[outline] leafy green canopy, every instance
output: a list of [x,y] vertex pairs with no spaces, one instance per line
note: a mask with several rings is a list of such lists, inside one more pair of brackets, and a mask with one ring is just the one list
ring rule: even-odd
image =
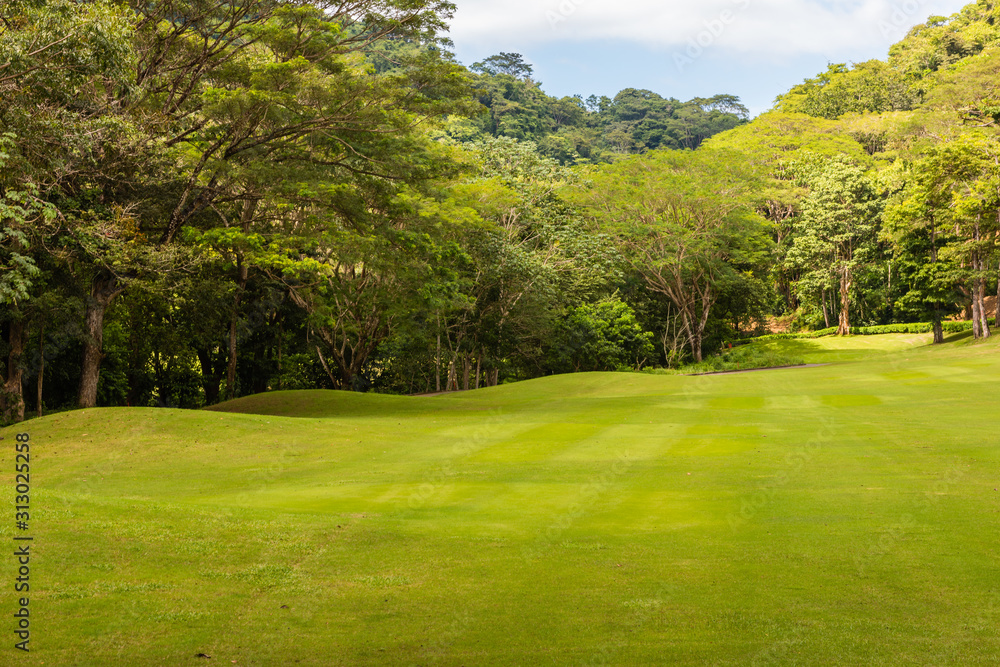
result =
[[702,345],[712,309],[723,292],[749,279],[749,269],[760,261],[768,246],[765,221],[753,210],[753,191],[758,178],[743,156],[734,152],[701,150],[694,152],[657,151],[597,169],[591,176],[591,186],[577,198],[601,228],[616,236],[625,259],[642,278],[650,290],[670,300],[680,316],[680,328],[696,361],[702,359]]
[[641,367],[654,357],[653,334],[644,330],[631,307],[617,297],[590,304],[584,304],[571,309],[567,317],[561,321],[550,344],[552,358],[549,362],[550,368],[557,372],[610,371]]
[[[54,220],[56,212],[52,206],[39,199],[37,187],[29,183],[24,190],[7,189],[0,184],[0,304],[15,305],[28,299],[31,294],[34,280],[40,275],[41,270],[32,254],[32,246]],[[6,170],[10,149],[13,143],[13,134],[0,135],[0,174]]]
[[778,98],[776,107],[787,112],[799,112],[827,118],[838,118],[848,113],[882,113],[920,108],[940,84],[939,72],[943,74],[956,65],[980,55],[986,55],[1000,44],[1000,5],[993,0],[978,0],[950,17],[931,16],[926,23],[913,27],[905,38],[891,47],[887,61],[869,60],[849,67],[845,64],[832,64],[826,72],[797,86]]
[[932,154],[908,166],[906,185],[892,200],[885,213],[885,234],[893,242],[894,254],[900,265],[901,275],[907,286],[907,291],[900,298],[897,305],[902,312],[921,321],[932,321],[938,328],[944,317],[952,315],[963,298],[958,288],[960,265],[943,250],[957,240],[954,227],[950,188],[941,167],[943,155],[939,150]]
[[447,135],[458,141],[480,141],[487,137],[506,137],[535,142],[542,153],[564,164],[607,162],[619,155],[639,153],[659,148],[696,148],[708,137],[744,123],[748,115],[747,109],[733,95],[719,95],[709,98],[696,98],[686,102],[663,97],[651,91],[628,88],[619,92],[614,98],[591,96],[586,100],[579,96],[557,98],[547,95],[532,77],[533,70],[520,54],[504,52],[473,64],[470,69],[478,74],[474,81],[478,99],[486,111],[474,119],[453,118],[447,128]]
[[812,296],[825,290],[840,291],[840,333],[848,333],[850,325],[848,307],[855,278],[859,270],[875,261],[879,254],[878,236],[884,202],[874,185],[862,169],[841,158],[831,160],[806,177],[811,189],[803,204],[803,215],[796,225],[797,235],[786,260],[803,271],[797,287],[802,296]]

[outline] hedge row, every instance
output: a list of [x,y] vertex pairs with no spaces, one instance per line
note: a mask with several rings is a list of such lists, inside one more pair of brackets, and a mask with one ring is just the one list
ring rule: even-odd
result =
[[[920,334],[933,332],[933,323],[902,323],[865,327],[856,327],[851,329],[851,335],[861,336],[891,334]],[[787,339],[806,339],[817,338],[834,335],[837,331],[836,326],[814,332],[798,333],[770,334],[751,339],[755,341],[761,341]],[[947,321],[942,323],[942,328],[945,333],[958,333],[972,330],[972,321]],[[990,322],[991,326],[996,326],[996,320],[991,317]]]

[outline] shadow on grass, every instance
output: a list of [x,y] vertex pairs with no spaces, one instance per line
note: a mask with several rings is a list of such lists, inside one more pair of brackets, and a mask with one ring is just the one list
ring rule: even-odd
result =
[[268,392],[240,398],[205,408],[210,411],[231,413],[306,418],[355,418],[390,417],[412,413],[424,414],[455,407],[447,399],[424,397],[415,397],[330,390],[296,390]]

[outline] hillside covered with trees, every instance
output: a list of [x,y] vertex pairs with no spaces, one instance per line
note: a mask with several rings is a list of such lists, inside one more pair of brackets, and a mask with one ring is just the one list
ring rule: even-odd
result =
[[591,95],[585,101],[581,96],[557,98],[547,96],[532,78],[533,68],[517,53],[501,53],[470,66],[475,76],[471,82],[476,98],[486,110],[475,117],[453,119],[445,128],[448,136],[463,142],[480,141],[490,137],[506,137],[535,143],[539,152],[564,164],[580,164],[609,162],[620,156],[658,149],[697,149],[705,139],[746,122],[748,111],[737,97],[723,94],[682,102],[672,98],[666,99],[649,90],[624,89],[613,98]]
[[939,341],[948,319],[965,319],[978,339],[991,335],[989,296],[1000,292],[1000,3],[980,0],[951,17],[932,17],[891,49],[886,60],[835,66],[778,97],[774,109],[750,121],[738,98],[723,94],[683,102],[648,91],[625,89],[613,98],[548,97],[520,54],[502,53],[465,68],[451,56],[444,34],[455,7],[444,0],[327,2],[184,0],[129,1],[13,0],[0,6],[0,170],[0,413],[6,422],[69,406],[126,405],[197,407],[267,390],[321,388],[400,393],[457,390],[564,372],[679,366],[766,331],[775,321],[794,331],[927,323]]

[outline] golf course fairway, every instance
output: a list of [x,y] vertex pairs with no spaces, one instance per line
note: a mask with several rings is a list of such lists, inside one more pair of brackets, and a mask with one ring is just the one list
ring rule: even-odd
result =
[[31,653],[15,651],[17,559],[3,558],[3,665],[1000,665],[1000,343],[953,335],[944,346],[931,346],[929,334],[766,342],[819,367],[708,376],[596,373],[557,376],[459,394],[409,397],[313,391],[264,393],[200,411],[124,408],[62,412],[0,431],[6,458],[2,476],[10,517],[0,527],[8,552],[14,552],[15,434],[29,433],[31,445]]

